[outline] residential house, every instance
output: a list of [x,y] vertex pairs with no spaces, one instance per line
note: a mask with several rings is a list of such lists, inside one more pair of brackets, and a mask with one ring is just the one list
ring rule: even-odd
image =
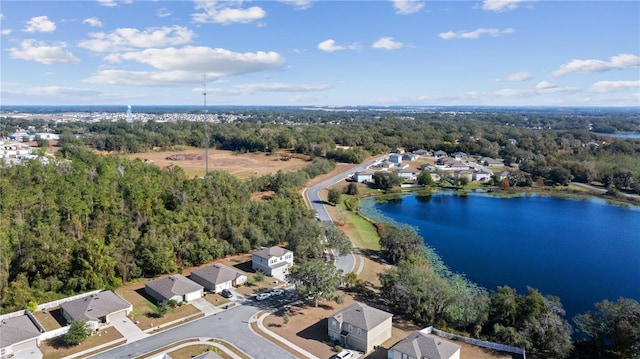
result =
[[374,347],[381,344],[390,338],[392,334],[392,314],[355,301],[354,303],[338,312],[328,319],[328,334],[331,339],[339,341],[343,347],[350,348],[362,351],[366,353],[374,349]]
[[190,279],[195,282],[203,286],[207,290],[216,292],[220,292],[224,289],[229,289],[245,283],[247,280],[246,274],[234,268],[221,264],[214,264],[214,265],[201,268],[191,272]]
[[388,350],[387,357],[389,359],[460,359],[460,354],[461,346],[451,342],[444,340],[437,336],[419,331],[415,331],[397,343]]
[[405,153],[405,150],[401,148],[396,148],[390,152],[396,154],[401,154]]
[[394,171],[396,174],[404,180],[415,180],[418,178],[417,177],[416,173],[410,170],[404,169],[399,169]]
[[21,358],[21,353],[25,353],[24,357],[34,357],[28,354],[37,351],[39,354],[40,338],[40,334],[45,331],[41,326],[32,320],[30,316],[26,314],[7,318],[1,320],[0,325],[0,358]]
[[402,162],[402,154],[391,154],[390,156],[389,154],[388,161],[395,164],[403,163]]
[[275,247],[264,248],[253,253],[252,256],[252,268],[255,270],[259,270],[268,275],[284,281],[288,272],[288,270],[293,264],[294,259],[292,251],[280,247],[274,246]]
[[73,321],[85,321],[92,329],[96,329],[115,320],[121,319],[125,319],[132,310],[132,305],[117,294],[112,291],[103,291],[98,293],[90,295],[60,304],[61,312],[63,316],[69,323]]
[[445,151],[439,150],[434,153],[434,157],[438,158],[442,158],[447,156],[447,153]]
[[373,172],[367,171],[362,171],[354,173],[353,178],[354,181],[360,183],[368,183],[373,182]]
[[437,161],[437,165],[439,165],[438,169],[453,171],[461,171],[468,170],[470,167],[462,162],[461,161],[450,158],[439,158]]
[[498,181],[501,181],[505,179],[508,179],[510,175],[510,172],[507,170],[503,170],[505,171],[502,171],[495,173],[495,176]]
[[145,292],[158,301],[159,303],[167,301],[174,300],[177,302],[187,302],[201,297],[204,295],[203,286],[179,274],[175,274],[170,276],[154,280],[146,283],[145,286]]
[[216,353],[212,351],[206,351],[205,353],[198,355],[192,358],[193,359],[222,359],[222,357]]
[[402,160],[405,161],[414,161],[419,158],[419,156],[415,154],[411,153],[406,153],[402,155]]
[[452,157],[458,160],[460,160],[468,158],[467,154],[463,152],[456,152],[452,154]]
[[490,180],[492,173],[483,169],[473,171],[472,180],[482,182]]
[[418,156],[426,157],[431,156],[433,156],[433,153],[427,150],[419,149],[421,150],[416,150],[412,152],[414,154]]
[[34,137],[35,137],[36,141],[37,139],[50,140],[59,140],[59,136],[58,134],[48,133],[36,133]]
[[504,164],[502,161],[498,160],[488,157],[483,157],[480,162],[485,166],[490,167],[497,167],[504,166]]

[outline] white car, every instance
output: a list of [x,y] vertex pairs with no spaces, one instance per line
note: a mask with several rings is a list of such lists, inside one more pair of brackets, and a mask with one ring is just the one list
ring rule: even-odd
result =
[[272,295],[269,293],[259,293],[256,295],[256,299],[259,301],[261,301],[269,298]]
[[332,359],[350,359],[353,357],[353,353],[351,351],[344,349],[346,350],[343,350],[339,353],[333,356]]
[[272,290],[271,290],[270,294],[273,296],[278,296],[283,294],[284,293],[283,289],[277,288]]

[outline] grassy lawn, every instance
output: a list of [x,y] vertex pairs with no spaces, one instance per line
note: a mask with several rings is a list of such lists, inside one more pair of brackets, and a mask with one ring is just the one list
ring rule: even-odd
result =
[[[61,358],[87,350],[93,347],[107,343],[116,340],[123,339],[115,345],[123,344],[127,340],[114,327],[108,327],[88,338],[77,346],[71,347],[66,347],[62,341],[62,337],[57,337],[43,342],[40,349],[43,354],[43,359],[56,359]],[[105,350],[104,348],[99,351]]]
[[231,359],[231,357],[223,351],[211,345],[201,344],[195,344],[166,353],[173,359],[189,359],[193,357],[204,353],[211,350],[223,358],[227,359]]
[[205,300],[216,306],[220,306],[226,304],[230,302],[230,300],[221,296],[220,294],[216,293],[214,294],[206,294],[204,297]]
[[65,324],[65,320],[62,316],[61,311],[59,307],[56,307],[48,309],[47,313],[40,311],[33,313],[34,316],[43,327],[48,331],[54,330],[60,328]]

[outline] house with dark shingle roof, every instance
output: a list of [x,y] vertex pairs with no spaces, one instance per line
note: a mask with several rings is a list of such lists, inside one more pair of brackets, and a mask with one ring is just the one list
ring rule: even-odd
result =
[[204,353],[194,357],[191,359],[221,359],[223,358],[219,355],[212,351],[208,351]]
[[392,314],[355,301],[354,303],[338,312],[328,319],[328,331],[329,337],[333,340],[338,340],[343,347],[350,348],[362,351],[366,353],[374,349],[374,347],[381,344],[391,337],[392,333]]
[[112,291],[104,291],[93,294],[60,304],[60,308],[63,316],[69,323],[73,321],[83,321],[88,323],[92,329],[97,329],[100,325],[107,324],[118,319],[125,319],[132,310],[132,305]]
[[203,286],[179,274],[175,274],[170,276],[151,281],[145,284],[145,292],[158,301],[159,303],[174,300],[177,302],[187,302],[201,297],[204,295]]
[[19,352],[23,352],[39,350],[40,342],[39,338],[41,333],[44,329],[35,323],[27,314],[3,319],[0,322],[0,358],[20,357]]
[[387,359],[403,359],[412,358],[421,359],[425,358],[432,359],[459,359],[461,346],[443,339],[437,336],[419,331],[414,331],[403,339],[390,348],[387,355]]
[[246,274],[238,270],[222,264],[214,264],[214,265],[201,268],[191,272],[190,279],[195,282],[203,286],[206,290],[218,292],[222,291],[224,289],[228,289],[244,283],[248,280]]
[[292,266],[294,261],[293,252],[289,250],[275,246],[274,247],[264,248],[253,253],[252,256],[252,269],[261,271],[265,274],[284,281],[288,272],[288,269]]

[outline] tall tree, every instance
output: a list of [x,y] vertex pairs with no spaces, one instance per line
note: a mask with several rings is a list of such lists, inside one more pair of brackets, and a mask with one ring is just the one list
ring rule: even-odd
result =
[[352,253],[352,243],[343,231],[339,230],[333,223],[326,223],[323,227],[325,237],[327,241],[327,246],[332,249],[336,251],[341,255],[346,255]]
[[311,297],[315,302],[317,308],[319,299],[329,300],[333,297],[342,278],[342,270],[338,269],[331,263],[324,263],[318,260],[310,260],[300,264],[294,265],[287,276],[288,281],[295,284],[297,294],[303,298]]

